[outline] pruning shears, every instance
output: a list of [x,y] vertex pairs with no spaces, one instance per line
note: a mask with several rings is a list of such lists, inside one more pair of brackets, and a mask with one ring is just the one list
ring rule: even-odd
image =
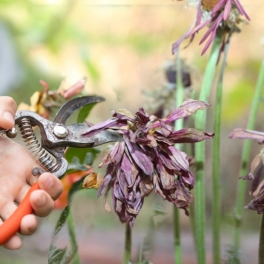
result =
[[[83,137],[82,135],[90,125],[87,123],[78,123],[67,126],[66,123],[70,116],[77,110],[89,104],[105,101],[103,97],[95,96],[86,96],[73,99],[65,103],[59,110],[53,121],[50,121],[31,111],[17,111],[15,118],[15,123],[18,127],[21,133],[23,139],[33,154],[39,161],[42,165],[43,169],[37,167],[32,170],[32,175],[38,175],[45,171],[49,171],[59,178],[63,176],[67,170],[68,164],[67,160],[64,158],[66,147],[88,148],[98,146],[110,142],[122,141],[122,139],[117,133],[110,130],[103,131],[91,137]],[[27,194],[16,210],[0,227],[0,246],[5,243],[14,235],[19,231],[21,221],[24,216],[33,212],[33,210],[30,204],[30,194],[35,190],[40,189],[38,184],[36,181],[31,187]],[[33,131],[33,126],[38,126],[40,130],[41,140],[40,144]],[[8,137],[12,138],[16,136],[16,132],[14,128],[11,130],[2,130]]]

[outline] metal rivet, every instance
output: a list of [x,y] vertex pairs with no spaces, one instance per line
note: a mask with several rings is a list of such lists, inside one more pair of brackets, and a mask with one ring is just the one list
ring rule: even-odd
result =
[[6,131],[6,133],[7,137],[11,138],[15,138],[17,134],[17,131],[15,127],[14,127],[11,129]]
[[59,138],[64,138],[68,135],[68,131],[67,128],[62,125],[56,125],[54,128],[53,133]]

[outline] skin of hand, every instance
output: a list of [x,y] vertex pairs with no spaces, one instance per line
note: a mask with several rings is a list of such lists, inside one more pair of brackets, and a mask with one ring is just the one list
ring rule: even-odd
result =
[[[0,136],[0,225],[16,210],[17,206],[23,199],[33,183],[37,181],[41,190],[33,191],[30,197],[31,206],[34,210],[34,214],[28,215],[23,218],[20,227],[20,233],[24,235],[31,235],[37,230],[37,220],[36,216],[45,217],[51,212],[54,206],[54,200],[56,200],[62,192],[63,188],[61,181],[56,177],[50,173],[45,172],[38,177],[32,175],[31,171],[35,167],[40,167],[40,165],[30,152],[23,146],[10,139],[5,136]],[[14,117],[17,107],[15,101],[10,97],[4,96],[0,96],[0,127],[7,129],[11,129],[14,125]],[[4,246],[9,249],[19,249],[23,243],[21,239],[18,235],[14,235]]]

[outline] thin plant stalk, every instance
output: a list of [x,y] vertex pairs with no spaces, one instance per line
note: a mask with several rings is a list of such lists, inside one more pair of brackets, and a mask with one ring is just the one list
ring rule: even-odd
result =
[[258,264],[264,264],[264,215],[262,215],[261,227],[260,230],[259,245],[259,251],[258,260]]
[[213,148],[212,181],[213,194],[212,201],[212,216],[213,220],[212,222],[213,244],[213,264],[220,264],[221,251],[220,244],[221,214],[221,204],[220,181],[220,145],[221,123],[222,97],[223,89],[223,83],[225,67],[226,67],[227,56],[229,48],[230,38],[232,33],[230,33],[227,40],[225,45],[224,54],[217,85],[215,104],[214,130],[215,135],[213,142]]
[[71,250],[73,254],[73,259],[72,263],[75,264],[81,264],[81,261],[78,252],[78,245],[76,239],[76,235],[74,221],[71,209],[70,207],[69,212],[67,219],[67,222],[69,234],[70,243],[71,247]]
[[[180,264],[182,263],[181,238],[180,240],[180,216],[179,209],[174,206],[173,205],[173,210],[174,230],[174,245],[175,263]],[[175,84],[176,86],[176,93],[175,91],[176,99],[176,107],[180,106],[182,103],[184,99],[184,89],[182,81],[182,77],[181,62],[179,53],[179,49],[177,52],[176,67],[176,80],[177,80]],[[183,119],[181,119],[176,121],[175,124],[175,130],[179,130],[183,128]],[[180,150],[181,149],[181,145],[177,143],[176,147]]]
[[132,242],[132,231],[130,227],[129,223],[127,223],[125,229],[125,246],[124,251],[123,264],[127,264],[130,263],[131,256]]
[[[195,200],[196,210],[195,214],[196,230],[197,261],[198,264],[202,264],[206,263],[205,244],[205,195],[204,176],[205,146],[205,140],[196,144],[195,147],[196,171],[196,182],[195,186],[196,190],[196,196]],[[221,37],[218,33],[213,44],[212,50],[206,67],[204,77],[200,94],[199,100],[203,101],[207,101],[208,99],[213,82],[214,77],[217,63],[219,57],[221,42]],[[206,127],[206,111],[197,111],[195,118],[195,126],[197,130],[205,131]]]
[[[244,202],[246,182],[241,179],[238,183],[237,196],[236,201],[235,214],[236,212],[235,218],[236,216],[234,235],[234,248],[238,250],[240,246],[241,224],[242,217],[244,208]],[[252,130],[254,129],[257,111],[260,99],[261,92],[264,84],[264,61],[262,61],[258,78],[253,99],[251,107],[251,110],[248,122],[247,129]],[[243,176],[247,174],[247,168],[250,152],[251,144],[251,140],[244,140],[241,162],[240,176]]]

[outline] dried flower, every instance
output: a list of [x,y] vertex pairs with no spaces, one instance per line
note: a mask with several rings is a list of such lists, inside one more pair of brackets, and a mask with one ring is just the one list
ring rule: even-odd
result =
[[190,191],[194,185],[194,177],[189,168],[189,161],[186,153],[180,151],[174,147],[175,143],[197,142],[208,138],[212,138],[213,134],[203,132],[190,128],[184,128],[175,132],[169,123],[191,115],[200,109],[204,109],[209,105],[203,102],[192,100],[187,100],[179,107],[173,110],[166,118],[158,119],[154,116],[149,116],[141,107],[134,117],[128,110],[124,109],[114,111],[112,118],[91,127],[82,136],[91,136],[99,132],[107,129],[111,129],[116,131],[123,136],[123,141],[115,144],[103,159],[100,167],[107,166],[103,182],[98,191],[98,197],[105,193],[105,203],[110,189],[112,189],[112,196],[114,208],[119,217],[121,222],[129,222],[132,227],[134,221],[139,212],[142,207],[145,197],[149,195],[153,190],[163,198],[175,204],[179,208],[183,208],[188,215],[187,210],[192,198]]
[[53,108],[57,108],[60,107],[65,100],[63,99],[69,99],[74,96],[80,94],[80,93],[84,87],[86,82],[86,78],[84,78],[79,81],[70,87],[71,88],[65,89],[64,79],[58,89],[58,90],[53,91],[49,90],[49,86],[45,81],[41,80],[40,81],[40,82],[43,87],[44,88],[40,91],[36,91],[30,98],[30,105],[27,104],[22,102],[18,107],[18,110],[29,110],[37,113],[43,117],[48,118]]
[[86,176],[83,182],[83,187],[89,189],[98,189],[102,183],[102,179],[100,178],[99,174],[95,172],[91,172],[88,176]]
[[[257,210],[260,214],[264,213],[264,182],[260,182],[260,179],[264,163],[264,148],[262,148],[259,154],[255,156],[251,164],[251,168],[249,173],[245,176],[240,178],[250,180],[252,180],[252,184],[250,194],[254,196],[256,197],[249,203],[249,204],[246,208],[254,210]],[[257,140],[262,146],[264,143],[264,133],[262,132],[250,130],[239,128],[233,130],[229,137],[231,138],[250,139]]]
[[173,44],[172,49],[173,54],[177,50],[179,46],[184,39],[190,38],[189,45],[193,40],[196,33],[204,27],[209,26],[209,28],[201,40],[199,44],[203,43],[207,40],[202,52],[203,55],[211,44],[216,36],[217,30],[220,27],[226,31],[239,31],[239,28],[237,26],[242,20],[239,15],[244,16],[247,20],[251,20],[247,14],[241,4],[239,0],[199,0],[197,11],[197,15],[195,25],[190,28],[178,41]]

